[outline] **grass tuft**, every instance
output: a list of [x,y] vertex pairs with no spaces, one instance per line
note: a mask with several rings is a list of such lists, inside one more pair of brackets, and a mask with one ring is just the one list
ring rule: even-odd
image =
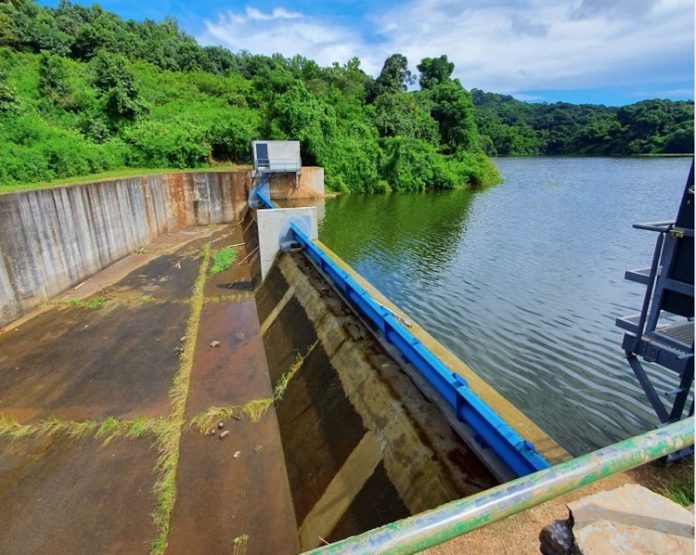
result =
[[683,506],[689,506],[694,504],[694,493],[695,485],[694,476],[692,472],[686,473],[677,473],[673,476],[669,478],[667,482],[662,488],[661,494],[675,502]]
[[212,274],[217,274],[230,268],[236,259],[237,255],[236,251],[230,247],[222,247],[214,256],[212,265],[210,270]]
[[204,284],[210,260],[210,247],[206,244],[202,250],[203,257],[190,299],[191,309],[182,346],[183,350],[180,356],[180,365],[169,392],[171,408],[171,417],[159,423],[156,431],[158,437],[156,444],[159,455],[155,465],[155,470],[160,476],[153,488],[157,503],[152,516],[157,528],[157,534],[151,544],[151,554],[158,555],[166,550],[172,512],[176,496],[176,476],[179,459],[179,452],[182,429],[185,422],[185,408],[189,391],[194,351],[200,323],[200,319],[204,298]]
[[279,401],[283,399],[290,382],[300,369],[304,361],[312,352],[319,342],[318,338],[307,350],[304,355],[296,354],[295,360],[288,370],[288,371],[283,374],[274,387],[274,392],[273,396],[274,400]]
[[96,420],[74,421],[65,421],[52,416],[30,424],[21,424],[14,419],[0,414],[0,437],[8,437],[13,440],[31,436],[50,436],[56,434],[62,434],[72,438],[80,438],[94,432],[95,437],[104,439],[103,445],[108,445],[114,438],[123,437],[134,439],[142,437],[147,434],[155,433],[157,428],[157,420],[140,418],[120,420],[113,417],[109,417],[100,422]]
[[80,307],[93,310],[100,309],[104,307],[109,300],[105,295],[100,295],[87,300],[74,299],[70,300],[69,305],[73,307]]
[[247,551],[247,546],[249,537],[246,533],[242,535],[237,537],[233,541],[233,555],[245,555]]

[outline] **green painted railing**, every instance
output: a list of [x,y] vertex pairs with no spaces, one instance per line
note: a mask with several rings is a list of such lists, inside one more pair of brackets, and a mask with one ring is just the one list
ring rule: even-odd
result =
[[456,537],[607,477],[642,465],[694,444],[694,419],[691,417],[570,460],[460,500],[454,501],[439,507],[309,552],[313,554],[403,554],[412,553],[428,548]]

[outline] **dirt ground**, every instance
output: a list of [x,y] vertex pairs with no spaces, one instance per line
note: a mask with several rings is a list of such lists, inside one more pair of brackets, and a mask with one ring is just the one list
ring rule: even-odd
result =
[[544,527],[557,519],[564,520],[568,518],[567,504],[571,502],[603,490],[610,490],[629,483],[636,483],[664,495],[667,487],[673,478],[693,476],[694,472],[693,458],[667,466],[659,462],[655,462],[624,473],[604,479],[574,492],[560,497],[523,512],[422,552],[431,555],[451,555],[467,553],[475,553],[479,555],[496,555],[500,554],[519,555],[539,555],[539,534]]

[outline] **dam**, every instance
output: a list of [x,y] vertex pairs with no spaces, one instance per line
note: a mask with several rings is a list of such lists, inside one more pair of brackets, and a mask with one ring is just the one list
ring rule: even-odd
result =
[[[510,402],[317,240],[313,201],[323,195],[323,169],[304,166],[299,173],[257,177],[251,171],[176,173],[0,195],[0,385],[1,551],[8,552],[296,553],[311,550],[487,490],[570,459],[567,453]],[[218,262],[231,251],[232,261],[220,270]]]

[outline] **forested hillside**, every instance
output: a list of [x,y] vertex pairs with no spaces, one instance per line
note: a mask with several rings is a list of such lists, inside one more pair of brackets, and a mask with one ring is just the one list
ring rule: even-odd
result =
[[[304,57],[263,56],[216,47],[202,47],[179,29],[175,20],[129,22],[96,6],[87,8],[62,1],[56,9],[40,7],[32,0],[0,0],[0,185],[44,181],[94,173],[119,168],[192,168],[224,163],[248,163],[251,139],[300,139],[304,164],[325,166],[327,184],[332,190],[375,192],[486,185],[498,181],[498,173],[486,155],[560,153],[617,154],[688,151],[693,127],[693,104],[652,101],[620,109],[566,105],[533,105],[475,90],[476,111],[471,96],[452,75],[455,66],[445,56],[421,59],[413,76],[404,55],[390,55],[376,79],[364,73],[357,58],[325,68]],[[408,91],[418,82],[418,91]]]
[[245,52],[233,53],[218,47],[202,47],[178,29],[176,22],[168,18],[161,23],[126,21],[97,7],[86,8],[64,2],[56,9],[41,8],[31,1],[18,0],[0,6],[0,183],[29,182],[90,173],[120,167],[195,167],[223,161],[247,162],[252,138],[300,139],[304,164],[325,166],[327,185],[334,190],[370,192],[485,185],[497,181],[497,171],[480,148],[470,95],[451,75],[453,67],[445,58],[421,61],[421,89],[417,94],[404,92],[413,79],[405,57],[395,54],[388,59],[376,80],[363,73],[358,59],[324,68],[303,57],[261,56]]
[[694,102],[662,100],[647,100],[619,108],[596,105],[577,105],[565,103],[524,103],[510,96],[484,92],[474,88],[471,92],[475,108],[476,121],[481,135],[482,148],[491,156],[554,154],[615,156],[647,154],[681,154],[694,153]]

